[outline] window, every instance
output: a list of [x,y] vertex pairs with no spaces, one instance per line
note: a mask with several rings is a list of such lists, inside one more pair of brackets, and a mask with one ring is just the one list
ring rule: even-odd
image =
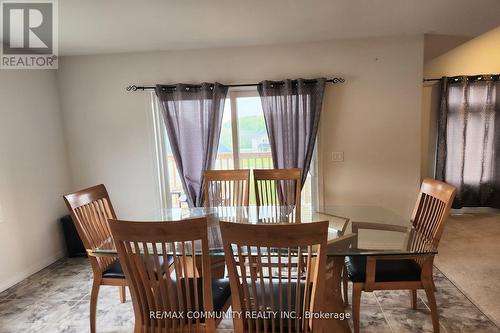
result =
[[[253,90],[230,90],[226,98],[217,157],[214,168],[219,170],[230,169],[240,169],[273,168],[273,164],[270,145],[260,98],[257,91]],[[156,151],[157,177],[159,184],[159,196],[162,207],[188,207],[173,155],[169,145],[156,96],[152,92],[152,104]],[[311,188],[312,179],[310,171],[301,195],[302,199],[302,205],[312,205],[313,201]],[[255,204],[255,196],[253,182],[251,179],[250,190],[250,204]],[[315,162],[313,159],[310,170],[314,171]]]
[[447,79],[441,99],[442,108],[439,114],[436,165],[436,178],[457,187],[457,192],[452,208],[458,209],[465,207],[485,207],[500,208],[500,195],[497,185],[499,181],[497,160],[495,156],[500,142],[498,135],[499,98],[500,84],[493,76],[470,76]]

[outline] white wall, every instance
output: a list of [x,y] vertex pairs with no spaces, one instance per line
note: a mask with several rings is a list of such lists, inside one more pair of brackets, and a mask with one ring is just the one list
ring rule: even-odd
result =
[[[214,49],[110,55],[62,57],[58,76],[61,102],[66,130],[71,173],[74,190],[99,183],[106,183],[119,216],[126,217],[138,212],[153,210],[156,204],[153,156],[146,92],[125,92],[125,86],[133,83],[140,84],[215,81],[226,83],[253,82],[269,79],[328,76],[343,76],[347,83],[328,87],[323,115],[320,154],[323,160],[325,204],[358,204],[387,206],[407,216],[415,200],[420,176],[420,119],[423,37],[405,37],[332,41],[328,42],[222,49]],[[333,150],[345,152],[345,163],[335,163],[328,161]]]
[[55,72],[47,70],[0,70],[0,212],[0,290],[3,290],[42,268],[64,255],[60,227],[58,220],[66,211],[61,195],[70,189],[61,115],[59,107]]

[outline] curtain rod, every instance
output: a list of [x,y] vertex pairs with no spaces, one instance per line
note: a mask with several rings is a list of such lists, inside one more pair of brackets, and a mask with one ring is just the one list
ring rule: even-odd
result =
[[[464,77],[472,78],[474,80],[480,80],[484,77],[491,77],[491,79],[495,80],[499,80],[500,78],[500,74],[479,74],[477,75],[463,75],[448,77],[449,79],[457,81],[461,80]],[[424,77],[423,82],[441,81],[444,78],[429,78],[425,79]]]
[[[131,85],[126,87],[127,92],[128,91],[147,90],[155,90],[157,86],[150,86],[152,85],[145,86],[141,86]],[[261,84],[257,83],[245,83],[241,84],[228,84],[223,86],[230,87],[245,87],[258,86]],[[331,83],[335,84],[340,83],[344,83],[345,79],[344,78],[334,77],[334,78],[325,80],[327,83]],[[307,81],[312,81],[310,80],[304,80]]]

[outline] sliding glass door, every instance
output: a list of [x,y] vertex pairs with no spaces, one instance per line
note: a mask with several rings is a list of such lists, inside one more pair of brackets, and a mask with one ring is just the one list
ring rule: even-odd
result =
[[[248,169],[273,168],[272,156],[262,108],[260,98],[256,89],[250,90],[230,90],[226,100],[217,157],[214,168],[219,170],[232,169]],[[173,155],[170,148],[155,94],[151,93],[152,105],[155,152],[155,160],[157,167],[157,178],[160,203],[162,207],[188,207]],[[312,195],[313,180],[311,174],[314,174],[315,166],[315,158],[313,158],[309,175],[302,191],[302,205],[313,205],[317,197]],[[255,204],[253,180],[251,180],[250,204]]]

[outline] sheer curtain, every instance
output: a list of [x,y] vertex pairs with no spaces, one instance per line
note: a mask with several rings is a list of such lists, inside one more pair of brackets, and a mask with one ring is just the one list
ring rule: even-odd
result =
[[443,78],[442,83],[440,115],[439,115],[436,177],[457,187],[457,194],[452,208],[473,207],[487,207],[500,208],[500,83],[497,77],[488,76],[474,77],[464,77],[455,78]]
[[203,83],[199,85],[178,84],[174,86],[157,85],[156,94],[159,100],[171,148],[187,198],[188,206],[193,207],[203,206],[203,177],[204,171],[212,168],[215,162],[220,134],[225,100],[228,88],[218,83]]
[[326,79],[320,78],[312,80],[303,79],[279,81],[264,81],[259,84],[258,89],[260,96],[272,153],[274,168],[302,168],[301,187],[305,183],[314,150],[315,143],[318,130]]

